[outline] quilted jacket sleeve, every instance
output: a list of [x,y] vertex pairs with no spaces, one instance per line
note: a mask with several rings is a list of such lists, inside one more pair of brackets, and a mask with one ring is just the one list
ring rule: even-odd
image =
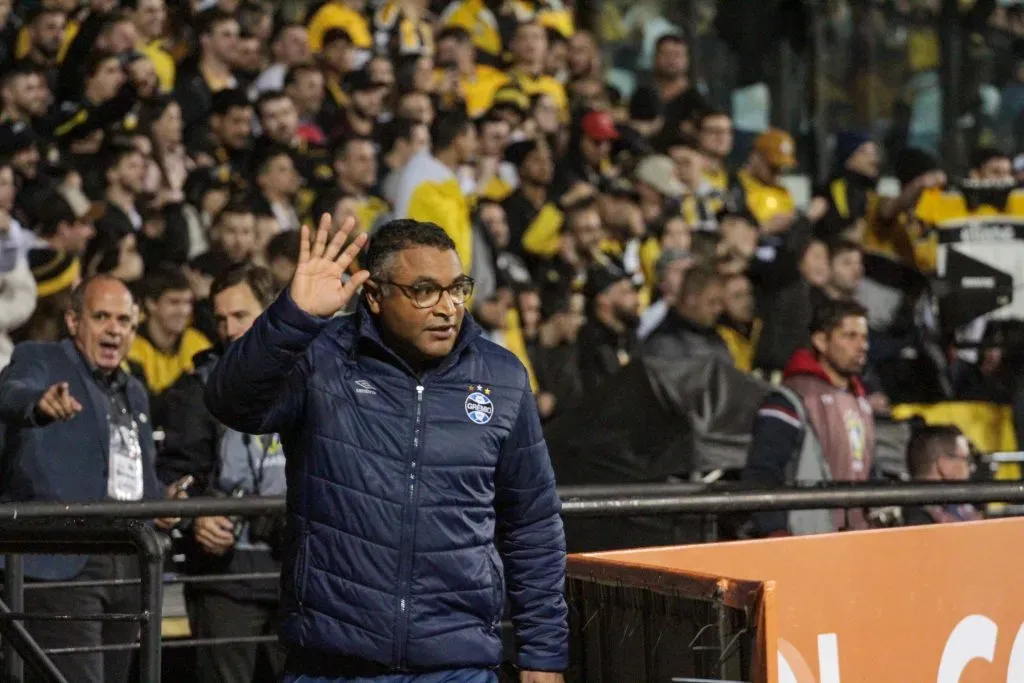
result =
[[517,643],[517,665],[523,670],[560,671],[568,666],[568,640],[567,609],[564,593],[566,547],[553,471],[535,403],[524,376],[522,397],[517,421],[503,448],[496,472],[496,502],[499,548],[505,569],[511,612]]
[[311,375],[306,351],[329,320],[308,315],[295,304],[286,289],[256,321],[253,326],[242,338],[231,344],[210,375],[205,394],[206,404],[213,416],[232,429],[248,434],[263,434],[286,431],[299,417],[304,406],[305,380]]

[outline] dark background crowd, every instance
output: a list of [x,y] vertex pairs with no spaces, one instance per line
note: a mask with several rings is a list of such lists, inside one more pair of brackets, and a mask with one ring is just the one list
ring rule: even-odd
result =
[[[0,369],[17,343],[62,339],[73,287],[84,277],[105,273],[129,285],[142,313],[126,367],[146,385],[158,448],[157,471],[167,485],[190,473],[178,444],[160,454],[161,438],[194,420],[181,406],[199,404],[203,355],[237,338],[292,277],[299,255],[299,227],[330,213],[335,229],[348,219],[369,235],[393,217],[433,221],[451,236],[476,289],[467,305],[490,339],[516,354],[529,372],[540,414],[547,425],[583,414],[588,397],[630,403],[624,372],[639,359],[670,363],[716,362],[774,383],[815,333],[834,330],[815,311],[859,301],[868,326],[862,395],[875,419],[889,419],[900,406],[971,401],[997,414],[1020,409],[1021,328],[1013,320],[983,321],[997,306],[975,301],[942,303],[939,232],[961,210],[948,199],[982,187],[987,214],[1019,216],[1024,157],[1016,157],[1024,106],[1024,11],[1016,3],[962,3],[962,96],[955,104],[964,164],[940,161],[939,1],[828,2],[819,37],[828,59],[810,76],[804,3],[692,2],[684,22],[671,2],[587,3],[576,8],[551,0],[333,0],[305,3],[156,0],[0,0]],[[215,312],[213,296],[246,281],[254,298],[248,314]],[[226,599],[273,602],[273,589],[262,584],[224,592]],[[231,529],[211,524],[204,548],[219,546]],[[793,92],[806,86],[818,93],[813,113]],[[602,426],[582,419],[573,429],[600,434]],[[214,493],[215,484],[200,481],[195,491]],[[690,463],[666,474],[690,476]],[[923,473],[935,463],[917,454]]]
[[[827,177],[812,183],[805,132],[768,127],[772,107],[756,114],[750,89],[768,85],[728,31],[730,3],[698,7],[697,36],[687,37],[666,19],[604,5],[593,33],[568,8],[550,2],[331,2],[282,8],[250,2],[177,3],[54,0],[2,13],[4,37],[0,142],[5,290],[4,344],[60,338],[66,297],[77,277],[108,272],[132,285],[145,317],[129,358],[159,408],[160,396],[217,337],[208,297],[211,280],[236,263],[268,266],[279,288],[288,281],[297,257],[297,227],[326,212],[369,233],[390,218],[410,217],[438,222],[455,238],[466,269],[478,282],[471,310],[495,341],[513,350],[530,369],[542,414],[548,419],[617,373],[670,311],[688,324],[685,345],[670,351],[652,340],[652,354],[727,352],[739,368],[772,378],[802,344],[814,300],[857,297],[870,308],[872,333],[872,400],[881,411],[891,403],[979,397],[1010,403],[1015,389],[995,378],[1014,354],[950,357],[955,326],[932,319],[922,302],[936,265],[935,218],[924,205],[949,182],[919,124],[897,134],[896,113],[835,115]],[[903,52],[909,74],[936,73],[933,3],[877,4],[907,25],[899,41],[888,36],[889,59]],[[1013,179],[1013,156],[993,143],[995,126],[971,149],[969,177]],[[836,2],[828,39],[859,29],[871,47],[878,38],[855,8]],[[825,69],[820,77],[843,92],[855,89],[858,75]],[[1006,20],[1010,44],[1017,10],[1000,7],[987,15],[991,34]],[[1000,327],[985,336],[986,349],[1000,349],[1009,332]],[[854,35],[825,54],[840,55],[863,48]],[[895,190],[882,197],[876,187],[883,170]],[[711,76],[725,68],[725,93]],[[1003,104],[1010,107],[1012,81],[1005,82]],[[888,95],[916,109],[914,96]]]

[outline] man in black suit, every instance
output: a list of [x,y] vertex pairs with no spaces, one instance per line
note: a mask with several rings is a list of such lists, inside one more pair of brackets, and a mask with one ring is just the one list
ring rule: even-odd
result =
[[[10,364],[0,376],[0,420],[6,425],[1,455],[0,499],[11,501],[56,501],[79,502],[160,498],[166,493],[156,477],[154,463],[155,451],[146,390],[122,366],[137,327],[138,309],[126,285],[107,275],[89,278],[76,288],[64,320],[73,337],[59,342],[27,342],[16,347]],[[141,609],[137,586],[27,590],[25,606],[27,612],[87,615],[136,612]],[[107,555],[25,557],[25,576],[31,581],[104,580],[138,577],[138,564],[134,558]],[[26,621],[26,626],[43,648],[125,643],[137,639],[137,624],[118,621]],[[107,683],[128,680],[131,655],[129,650],[60,656],[54,661],[70,682]],[[177,496],[183,482],[177,482],[167,493]],[[157,520],[161,528],[171,526],[176,520]]]

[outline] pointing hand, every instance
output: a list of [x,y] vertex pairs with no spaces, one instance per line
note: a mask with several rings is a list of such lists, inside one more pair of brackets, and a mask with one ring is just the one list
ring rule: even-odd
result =
[[36,405],[37,412],[50,420],[70,420],[83,409],[81,404],[70,394],[68,382],[62,382],[53,385],[47,389]]

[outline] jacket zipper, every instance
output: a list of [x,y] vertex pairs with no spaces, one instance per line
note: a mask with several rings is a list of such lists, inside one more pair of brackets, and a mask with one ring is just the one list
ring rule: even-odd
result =
[[416,510],[414,505],[417,480],[417,460],[422,442],[422,410],[424,387],[421,383],[416,388],[416,404],[412,456],[409,466],[409,474],[407,482],[407,498],[401,546],[399,592],[399,612],[395,640],[395,656],[400,668],[405,668],[407,627],[408,625],[408,594],[410,590],[412,563],[412,545],[414,541],[414,531]]

